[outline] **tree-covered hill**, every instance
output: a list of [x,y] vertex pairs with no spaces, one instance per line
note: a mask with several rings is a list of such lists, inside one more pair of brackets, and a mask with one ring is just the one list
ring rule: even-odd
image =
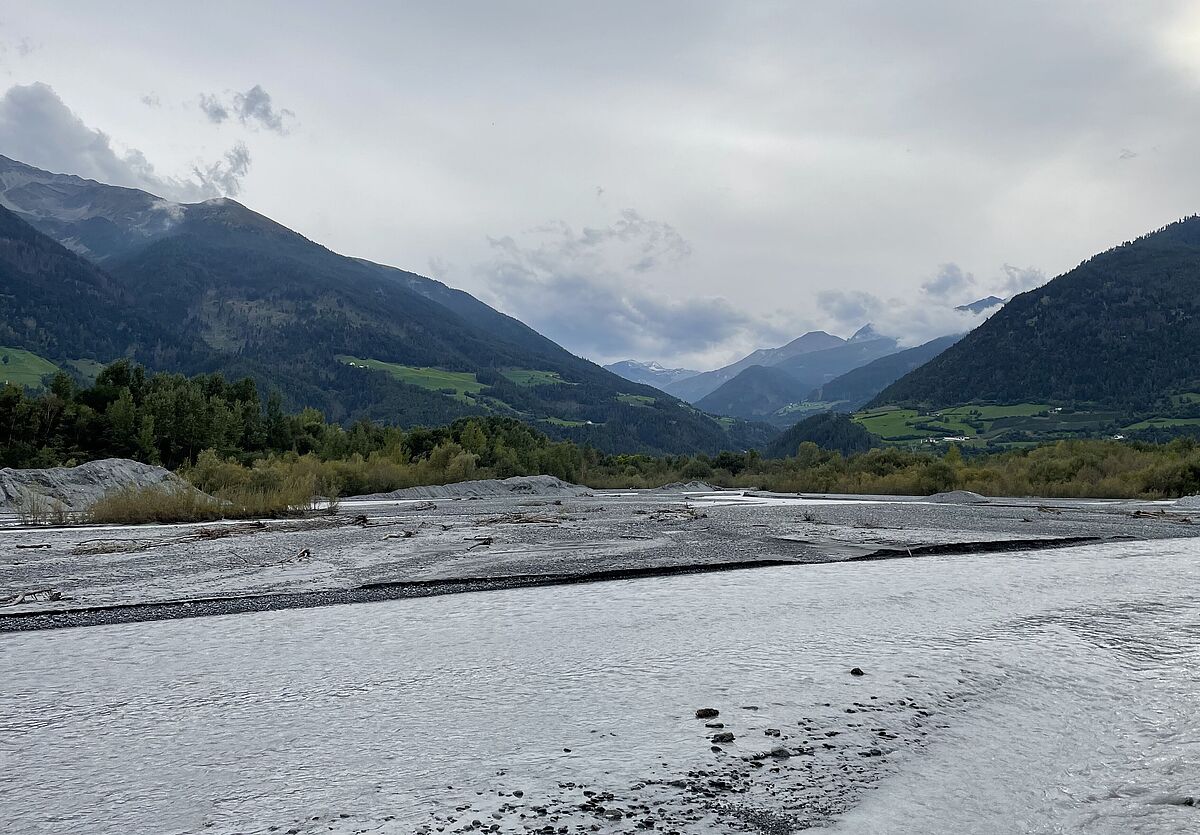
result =
[[1018,295],[960,342],[884,390],[871,404],[939,408],[974,402],[1092,403],[1133,410],[1149,410],[1173,393],[1200,391],[1200,217],[1191,217],[1096,256],[1040,288]]
[[822,449],[835,451],[847,456],[864,452],[882,445],[881,441],[844,413],[826,412],[809,417],[787,429],[770,442],[763,450],[763,455],[768,458],[786,458],[796,456],[801,444],[811,443]]
[[804,400],[810,386],[777,368],[754,365],[745,369],[697,402],[695,407],[710,413],[750,419],[764,419],[787,405]]

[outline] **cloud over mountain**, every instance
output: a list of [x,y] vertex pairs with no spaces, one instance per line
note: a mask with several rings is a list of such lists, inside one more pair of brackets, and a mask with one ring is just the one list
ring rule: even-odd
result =
[[142,189],[169,199],[184,202],[194,202],[214,197],[237,194],[250,165],[249,152],[244,144],[238,142],[218,160],[197,163],[189,175],[180,177],[161,174],[143,152],[134,147],[119,151],[108,134],[87,125],[63,101],[48,84],[35,83],[10,87],[0,99],[0,147],[6,155],[35,166],[57,172],[74,174],[112,184]]

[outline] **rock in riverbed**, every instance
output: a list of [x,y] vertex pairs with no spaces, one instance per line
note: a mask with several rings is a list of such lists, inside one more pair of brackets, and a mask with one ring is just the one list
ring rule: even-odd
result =
[[122,489],[164,486],[169,488],[200,493],[173,473],[165,469],[131,460],[114,458],[89,462],[78,466],[42,469],[0,469],[0,510],[28,509],[31,501],[54,504],[66,511],[83,511],[109,492]]

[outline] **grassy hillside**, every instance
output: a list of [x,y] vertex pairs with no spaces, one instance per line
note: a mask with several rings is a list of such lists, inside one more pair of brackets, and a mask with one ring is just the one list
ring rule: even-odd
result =
[[44,358],[25,350],[0,346],[0,386],[9,384],[36,389],[42,389],[44,378],[56,373],[59,369],[55,364]]
[[867,409],[852,416],[855,422],[888,444],[896,446],[917,446],[954,443],[965,448],[999,448],[1027,446],[1050,441],[1077,438],[1106,438],[1120,440],[1164,441],[1180,436],[1200,436],[1200,405],[1190,393],[1180,396],[1160,414],[1107,408],[1101,405],[1083,406],[1056,406],[1044,403],[1029,403],[1006,405],[969,405],[935,410],[889,407]]

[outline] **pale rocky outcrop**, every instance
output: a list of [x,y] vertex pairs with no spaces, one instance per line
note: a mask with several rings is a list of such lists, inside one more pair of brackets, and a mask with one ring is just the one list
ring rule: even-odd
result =
[[127,459],[102,459],[77,466],[42,469],[0,469],[0,510],[18,510],[32,499],[60,505],[67,511],[82,511],[110,491],[133,487],[147,487],[167,485],[180,489],[195,490],[185,481],[166,469]]

